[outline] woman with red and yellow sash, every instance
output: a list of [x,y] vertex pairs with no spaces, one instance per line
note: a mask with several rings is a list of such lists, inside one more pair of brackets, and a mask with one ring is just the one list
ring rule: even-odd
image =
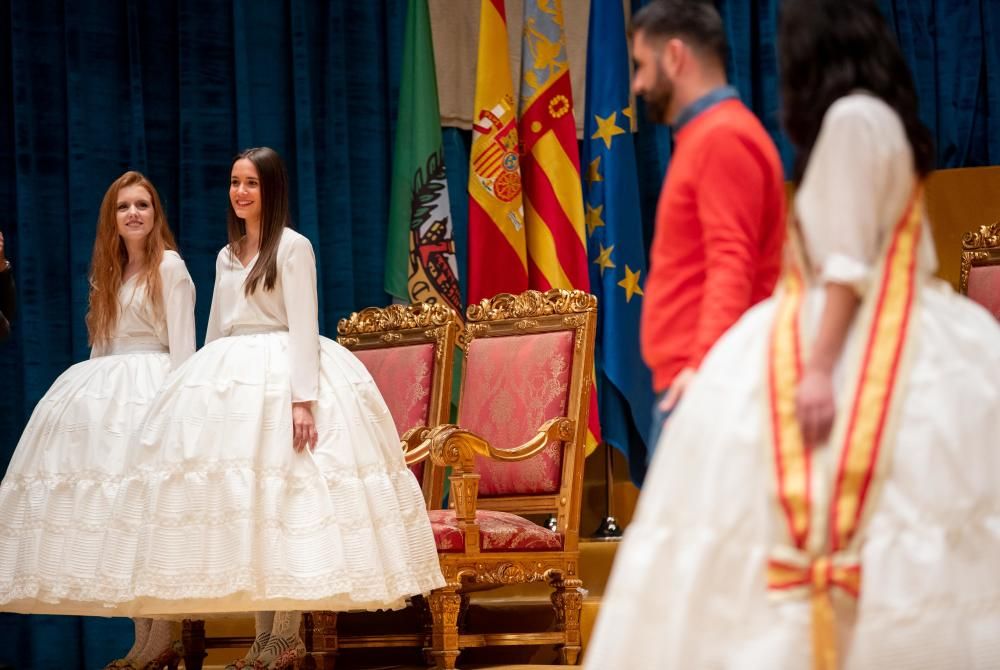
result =
[[793,231],[785,274],[774,297],[753,309],[720,340],[704,362],[661,440],[633,521],[621,546],[586,660],[587,668],[876,669],[1000,667],[1000,326],[988,313],[932,277],[937,264],[921,198],[923,180],[933,165],[931,133],[919,122],[913,80],[874,0],[785,0],[781,13],[780,49],[785,127],[799,150]]

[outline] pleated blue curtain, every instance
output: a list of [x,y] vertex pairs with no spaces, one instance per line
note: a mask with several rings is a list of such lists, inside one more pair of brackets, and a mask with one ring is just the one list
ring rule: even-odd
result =
[[[31,409],[59,373],[88,354],[84,321],[88,289],[86,277],[100,200],[109,183],[126,169],[142,170],[156,184],[198,291],[197,316],[201,340],[211,298],[216,254],[226,240],[225,221],[230,160],[241,148],[268,144],[283,154],[290,172],[294,224],[314,242],[319,268],[322,333],[334,337],[337,320],[353,309],[388,302],[382,284],[392,141],[406,0],[252,2],[248,0],[11,0],[0,11],[0,223],[16,273],[20,308],[12,339],[0,351],[0,463],[7,463]],[[0,615],[0,663],[16,668],[98,668],[127,648],[132,624],[126,620]]]

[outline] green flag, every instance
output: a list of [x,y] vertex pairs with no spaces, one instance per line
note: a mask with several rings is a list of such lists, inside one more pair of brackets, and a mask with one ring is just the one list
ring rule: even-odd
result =
[[457,265],[445,170],[432,39],[427,0],[410,0],[405,32],[391,194],[385,275],[385,291],[404,301],[444,302],[461,313]]

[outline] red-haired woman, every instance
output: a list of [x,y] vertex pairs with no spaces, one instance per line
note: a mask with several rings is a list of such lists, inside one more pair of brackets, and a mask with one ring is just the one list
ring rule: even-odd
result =
[[[170,371],[194,352],[194,286],[176,246],[155,188],[141,173],[129,171],[111,184],[101,203],[90,273],[89,311],[86,318],[92,358],[71,367],[58,378],[37,405],[14,452],[0,490],[0,609],[28,613],[101,614],[101,603],[91,600],[92,584],[130,441]],[[132,668],[161,667],[176,661],[177,655],[171,648],[169,623],[136,619],[136,641],[126,658]]]

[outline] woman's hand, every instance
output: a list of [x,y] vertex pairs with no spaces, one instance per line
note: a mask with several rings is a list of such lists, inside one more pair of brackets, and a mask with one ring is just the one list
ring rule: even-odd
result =
[[821,369],[806,368],[796,393],[796,414],[807,446],[817,446],[825,442],[829,437],[835,417],[834,391],[831,374]]
[[311,401],[293,403],[292,413],[293,425],[293,448],[296,453],[301,453],[307,446],[310,451],[314,450],[318,441],[318,433],[316,429],[311,409]]

